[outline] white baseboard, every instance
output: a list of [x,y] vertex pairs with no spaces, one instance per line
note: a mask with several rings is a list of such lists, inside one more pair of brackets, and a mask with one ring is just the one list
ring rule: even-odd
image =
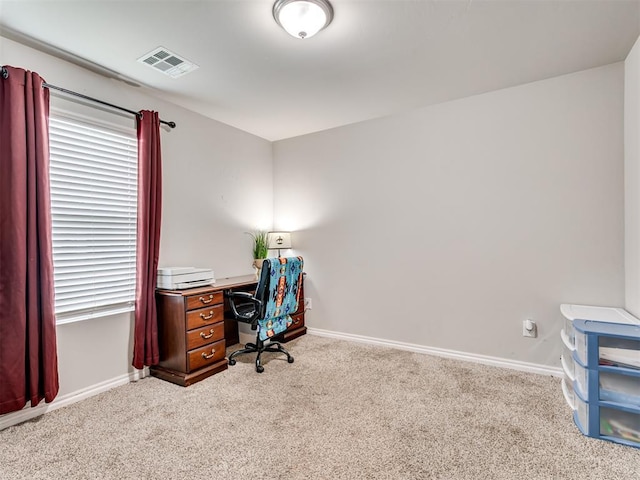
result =
[[401,342],[359,335],[331,331],[307,327],[307,332],[312,335],[332,338],[361,343],[373,345],[384,346],[413,352],[450,358],[499,367],[562,378],[563,374],[562,368],[513,360],[458,351]]
[[42,403],[32,409],[29,404],[19,411],[0,416],[0,430],[23,422],[57,409],[77,402],[125,384],[136,381],[149,375],[149,370],[147,366],[144,369],[125,374],[58,397],[51,403]]

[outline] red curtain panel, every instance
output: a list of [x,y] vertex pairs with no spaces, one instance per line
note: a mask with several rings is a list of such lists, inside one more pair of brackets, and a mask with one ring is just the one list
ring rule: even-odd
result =
[[137,121],[138,155],[138,200],[136,288],[133,365],[136,369],[142,369],[144,365],[156,365],[159,361],[158,332],[155,293],[159,252],[161,217],[161,192],[162,188],[161,165],[160,120],[157,112],[142,111]]
[[9,77],[0,79],[0,414],[20,410],[30,401],[33,408],[43,399],[47,402],[53,401],[59,391],[55,320],[49,170],[49,90],[42,87],[44,81],[38,74],[18,68],[5,67]]

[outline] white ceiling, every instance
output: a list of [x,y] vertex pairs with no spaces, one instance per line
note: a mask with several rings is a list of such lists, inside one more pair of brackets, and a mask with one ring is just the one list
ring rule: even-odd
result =
[[[124,75],[133,81],[161,92],[165,99],[269,140],[282,139],[476,94],[624,60],[640,32],[640,0],[438,0],[332,0],[335,14],[332,24],[311,39],[300,40],[289,36],[272,20],[272,0],[146,1],[116,1],[94,0],[72,1],[0,1],[0,32],[7,36],[23,34]],[[198,64],[201,68],[176,80],[137,62],[137,58],[160,45]]]

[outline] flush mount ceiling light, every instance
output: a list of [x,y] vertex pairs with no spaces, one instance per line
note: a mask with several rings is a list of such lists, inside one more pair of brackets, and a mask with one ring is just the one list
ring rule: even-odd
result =
[[303,39],[311,37],[330,24],[333,17],[333,9],[330,3],[326,0],[277,0],[273,7],[273,15],[276,22],[286,31],[291,35],[297,38]]

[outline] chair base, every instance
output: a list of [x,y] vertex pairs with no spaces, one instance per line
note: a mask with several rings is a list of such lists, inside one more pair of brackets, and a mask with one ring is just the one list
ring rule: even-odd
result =
[[263,352],[267,352],[282,353],[286,355],[288,363],[294,363],[294,358],[289,353],[281,344],[280,342],[274,341],[265,346],[265,342],[256,337],[256,343],[247,343],[244,348],[236,351],[231,354],[228,359],[228,365],[232,366],[236,364],[235,357],[248,353],[257,353],[255,363],[257,372],[261,373],[265,370],[261,363],[261,356]]

